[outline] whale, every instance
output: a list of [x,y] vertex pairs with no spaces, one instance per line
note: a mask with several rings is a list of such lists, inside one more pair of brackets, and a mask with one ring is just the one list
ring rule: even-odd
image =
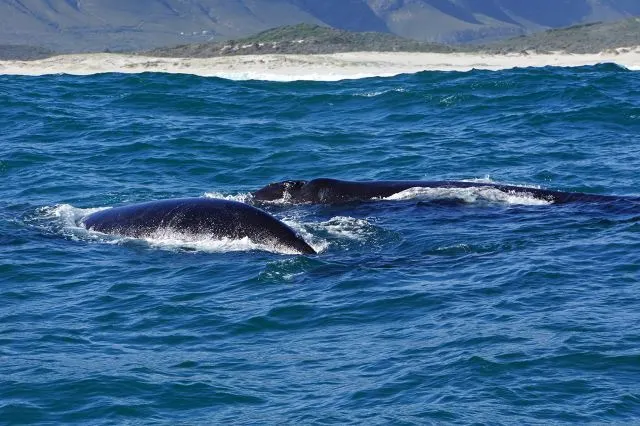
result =
[[81,223],[89,230],[110,234],[138,238],[152,235],[159,231],[169,230],[194,235],[204,235],[215,238],[241,239],[247,237],[254,243],[272,245],[285,248],[301,254],[316,254],[315,250],[291,228],[265,211],[250,205],[230,200],[203,198],[182,198],[153,201],[110,208],[92,213],[81,219]]
[[530,196],[551,203],[559,204],[577,202],[609,202],[624,198],[624,197],[576,192],[566,192],[494,183],[459,181],[419,181],[407,180],[371,181],[351,181],[326,178],[318,178],[311,180],[289,180],[271,183],[251,194],[254,201],[265,201],[284,200],[291,203],[336,204],[365,201],[389,197],[405,190],[413,188],[491,188],[510,194]]

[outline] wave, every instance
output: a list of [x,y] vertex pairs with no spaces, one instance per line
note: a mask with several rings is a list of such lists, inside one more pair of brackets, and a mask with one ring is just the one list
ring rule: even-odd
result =
[[409,91],[405,88],[395,88],[391,89],[374,91],[359,92],[354,94],[354,96],[359,97],[371,98],[393,93],[405,93]]

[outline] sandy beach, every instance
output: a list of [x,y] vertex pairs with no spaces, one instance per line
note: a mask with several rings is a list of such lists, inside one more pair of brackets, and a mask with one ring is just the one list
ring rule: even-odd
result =
[[116,54],[83,54],[63,55],[35,61],[0,61],[0,75],[32,75],[61,74],[84,75],[113,72],[126,73],[157,72],[178,73],[218,77],[236,80],[246,80],[251,79],[281,81],[307,80],[330,81],[379,76],[386,76],[423,71],[467,71],[473,69],[497,70],[521,67],[564,66],[568,67],[590,65],[602,63],[615,63],[631,70],[640,70],[640,46],[593,54],[570,54],[562,53],[542,54],[524,53],[500,55],[455,53],[444,54],[432,53],[376,52],[360,52],[319,55],[257,55],[221,57],[201,59],[191,58],[161,58]]

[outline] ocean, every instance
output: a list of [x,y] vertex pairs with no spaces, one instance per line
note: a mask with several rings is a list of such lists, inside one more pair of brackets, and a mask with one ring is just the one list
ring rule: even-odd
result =
[[627,423],[640,421],[640,203],[548,203],[529,197],[480,190],[408,191],[388,199],[338,205],[266,203],[258,205],[299,232],[320,254],[294,255],[245,240],[186,239],[170,234],[144,239],[111,236],[83,229],[82,217],[101,208],[175,197],[209,197],[251,202],[249,193],[273,181],[326,177],[353,180],[468,180],[622,196],[640,196],[640,73],[608,64],[575,68],[531,68],[499,71],[431,72],[343,81],[241,81],[159,73],[0,77],[0,424],[520,424]]

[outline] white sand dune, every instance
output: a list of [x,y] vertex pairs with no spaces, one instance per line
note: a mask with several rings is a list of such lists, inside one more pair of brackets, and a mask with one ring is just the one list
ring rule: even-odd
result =
[[473,69],[498,70],[520,67],[562,66],[569,67],[603,63],[615,63],[631,70],[640,70],[640,47],[623,48],[596,54],[574,54],[560,53],[542,54],[524,53],[500,55],[455,53],[444,54],[432,53],[374,52],[360,52],[318,55],[255,55],[222,57],[202,59],[188,58],[158,58],[118,54],[86,54],[64,55],[36,61],[0,61],[0,75],[35,75],[58,74],[85,75],[110,72],[129,73],[154,72],[179,73],[218,77],[237,80],[253,79],[279,81],[309,80],[330,81],[379,76],[386,76],[423,71],[467,71]]

